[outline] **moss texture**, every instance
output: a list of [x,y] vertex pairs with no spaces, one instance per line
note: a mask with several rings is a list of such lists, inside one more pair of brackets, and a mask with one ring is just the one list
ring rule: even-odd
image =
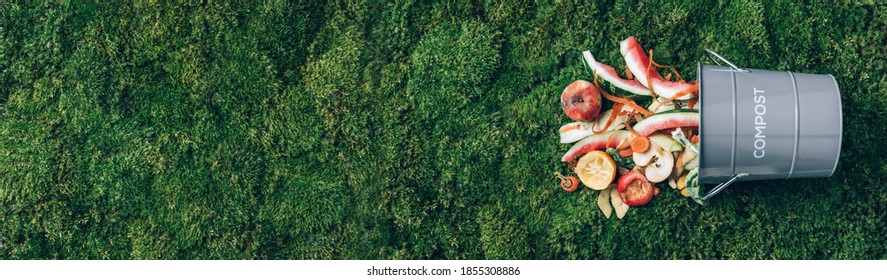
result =
[[[530,1],[379,1],[338,3],[269,1],[246,4],[76,4],[0,3],[0,259],[886,259],[887,150],[880,146],[887,137],[887,47],[887,7],[875,3],[779,4],[749,1],[637,3],[633,1],[543,4]],[[592,50],[600,60],[623,68],[617,42],[634,35],[664,63],[674,65],[691,80],[697,61],[705,61],[701,47],[713,48],[744,67],[835,75],[841,86],[845,129],[840,166],[832,178],[738,183],[704,208],[668,189],[648,207],[630,210],[625,220],[605,219],[595,205],[596,193],[586,189],[572,194],[561,191],[552,173],[568,171],[558,158],[570,147],[558,143],[557,128],[568,121],[559,108],[559,93],[572,80],[589,78],[578,61],[580,50]]]

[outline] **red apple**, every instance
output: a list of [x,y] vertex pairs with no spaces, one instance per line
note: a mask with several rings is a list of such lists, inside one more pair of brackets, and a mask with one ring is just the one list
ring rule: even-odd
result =
[[569,118],[576,121],[589,122],[593,121],[599,115],[601,108],[601,95],[593,84],[584,80],[576,80],[567,86],[562,93],[561,100],[562,109]]
[[620,197],[624,203],[632,207],[647,205],[652,199],[655,193],[654,189],[656,189],[639,171],[635,170],[620,177],[617,182],[617,190]]

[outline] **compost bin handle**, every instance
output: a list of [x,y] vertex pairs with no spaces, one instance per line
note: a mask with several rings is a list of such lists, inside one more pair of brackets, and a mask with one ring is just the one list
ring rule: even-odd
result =
[[748,70],[740,68],[722,56],[711,50],[707,48],[703,48],[703,49],[710,60],[719,66],[721,66],[721,65],[712,55],[724,62],[730,66],[736,71],[746,73],[751,72]]
[[707,200],[709,199],[736,181],[737,179],[750,175],[749,173],[742,173],[738,174],[734,174],[732,178],[724,182],[719,184],[715,187],[710,190],[707,194],[702,197],[702,200]]

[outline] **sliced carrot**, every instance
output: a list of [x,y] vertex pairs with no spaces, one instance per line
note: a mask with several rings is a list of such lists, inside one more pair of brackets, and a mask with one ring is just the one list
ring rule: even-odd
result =
[[628,79],[630,80],[634,79],[633,73],[630,70],[626,65],[625,72],[625,73]]
[[646,137],[635,137],[631,142],[631,147],[632,151],[638,152],[641,153],[646,152],[649,148],[649,139]]
[[699,139],[698,135],[694,135],[690,140],[691,141],[694,143],[698,144],[699,143]]
[[574,161],[574,162],[568,165],[568,168],[574,168],[578,165],[578,161]]
[[633,150],[629,148],[624,149],[620,150],[617,151],[619,155],[620,156],[624,158],[631,157],[633,154]]

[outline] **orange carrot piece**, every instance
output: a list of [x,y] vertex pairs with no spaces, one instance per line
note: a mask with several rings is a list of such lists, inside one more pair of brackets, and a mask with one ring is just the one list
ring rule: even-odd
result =
[[592,125],[592,132],[596,134],[602,132],[606,131],[611,125],[615,119],[622,110],[624,104],[620,103],[616,103],[613,107],[612,111],[607,121],[604,126],[600,131],[596,131]]
[[620,156],[624,158],[631,157],[633,154],[633,150],[629,148],[624,148],[626,149],[618,150],[617,152],[619,155]]
[[637,152],[642,153],[648,150],[649,148],[649,139],[646,137],[635,137],[631,142],[631,147],[632,151],[636,151]]

